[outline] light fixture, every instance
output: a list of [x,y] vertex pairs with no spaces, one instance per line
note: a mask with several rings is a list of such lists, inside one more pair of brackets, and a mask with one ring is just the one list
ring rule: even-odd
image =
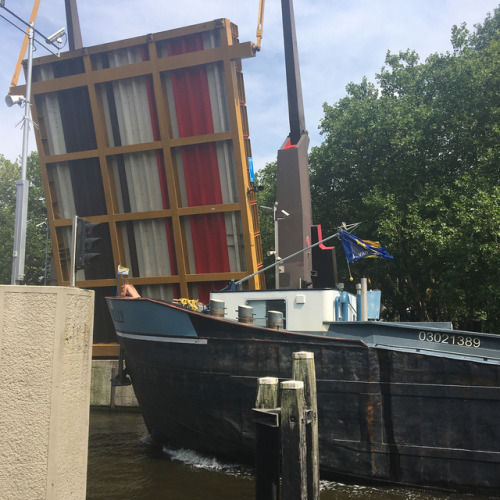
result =
[[248,194],[252,192],[258,193],[264,190],[264,186],[256,185],[254,186],[249,188],[247,192]]
[[9,94],[5,97],[5,101],[8,107],[11,107],[16,104],[20,106],[25,102],[26,102],[26,98],[24,96],[18,95],[11,95]]
[[47,38],[46,39],[46,43],[48,43],[52,44],[57,41],[58,42],[60,42],[59,38],[60,39],[65,33],[65,28],[62,28],[60,29],[52,35]]

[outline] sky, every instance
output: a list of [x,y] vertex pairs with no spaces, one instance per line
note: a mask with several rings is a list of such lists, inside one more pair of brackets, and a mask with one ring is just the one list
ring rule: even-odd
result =
[[[319,129],[325,102],[331,105],[346,96],[345,86],[351,82],[359,83],[364,76],[375,83],[375,75],[383,67],[387,50],[396,53],[410,49],[415,50],[423,62],[430,54],[451,51],[451,28],[465,22],[470,29],[499,7],[500,0],[294,0],[294,6],[306,126],[311,140],[310,147],[319,146],[322,140]],[[87,0],[79,2],[78,8],[83,41],[86,47],[226,17],[239,26],[240,42],[256,41],[256,34],[259,0],[184,0],[180,2],[153,0]],[[276,159],[277,152],[289,131],[280,0],[267,0],[264,15],[262,48],[255,58],[243,60],[243,67],[254,167],[258,170]],[[0,99],[0,154],[13,161],[21,156],[23,134],[20,124],[25,111],[19,106],[9,107]],[[23,40],[23,33],[0,17],[0,96],[7,94]],[[47,37],[66,25],[64,0],[41,0],[35,28]],[[5,0],[5,6],[28,22],[34,0]],[[39,45],[33,57],[40,57],[50,54]],[[28,151],[36,150],[34,135],[30,133]],[[3,8],[0,14],[14,20]],[[25,84],[22,73],[18,84]]]

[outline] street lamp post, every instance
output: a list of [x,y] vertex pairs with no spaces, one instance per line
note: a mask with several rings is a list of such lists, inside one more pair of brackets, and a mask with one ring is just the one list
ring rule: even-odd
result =
[[[277,208],[279,203],[276,201],[273,206],[274,231],[275,249],[275,262],[278,262],[280,260],[279,251],[279,221]],[[278,291],[280,284],[280,276],[279,278],[280,273],[279,264],[275,265],[275,287]]]
[[[275,263],[282,259],[279,255],[279,221],[290,215],[289,213],[284,210],[278,211],[278,202],[276,201],[273,206],[274,207],[269,207],[261,205],[260,208],[269,211],[273,211],[274,229],[274,249]],[[279,273],[280,275],[279,263],[275,267],[275,288],[279,289],[280,284]],[[281,217],[279,216],[280,212],[283,216]]]
[[14,237],[14,243],[12,267],[11,284],[21,284],[24,280],[25,251],[29,187],[29,182],[26,178],[29,131],[30,110],[31,104],[30,102],[32,75],[33,40],[34,36],[33,23],[32,22],[29,27],[28,65],[27,69],[26,84],[25,111],[23,121],[23,139],[22,148],[21,179],[16,182],[16,207]]
[[[6,103],[9,107],[18,104],[20,105],[24,103],[25,109],[23,120],[23,135],[21,165],[21,179],[16,182],[16,204],[13,257],[12,265],[11,284],[17,285],[22,283],[24,279],[25,254],[29,187],[29,182],[27,179],[27,167],[29,127],[31,108],[32,65],[33,55],[33,48],[35,31],[40,34],[34,27],[34,22],[28,23],[24,21],[11,11],[5,7],[5,0],[0,0],[0,8],[4,9],[17,19],[28,27],[27,34],[29,40],[28,51],[28,58],[26,78],[26,92],[24,97],[15,95],[8,94],[5,99]],[[58,44],[58,54],[56,54],[46,47],[45,48],[54,54],[58,56],[61,42],[61,38],[65,32],[64,28],[59,30],[50,37],[43,37],[46,44],[54,45]]]

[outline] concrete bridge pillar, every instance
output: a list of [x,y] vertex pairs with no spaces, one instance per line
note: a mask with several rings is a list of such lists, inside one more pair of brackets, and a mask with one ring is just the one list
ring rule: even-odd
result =
[[91,357],[94,305],[94,292],[77,288],[24,286],[0,285],[0,495],[2,500],[85,499],[86,493]]

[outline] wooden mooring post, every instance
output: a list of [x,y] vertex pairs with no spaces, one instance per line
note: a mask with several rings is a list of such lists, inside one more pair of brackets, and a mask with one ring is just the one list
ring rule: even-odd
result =
[[[256,500],[279,499],[280,471],[281,471],[282,500],[320,500],[319,481],[319,456],[315,366],[313,353],[305,352],[293,353],[292,380],[282,382],[278,393],[278,379],[270,377],[259,378],[255,414],[257,444],[256,451]],[[278,407],[278,397],[281,397],[281,407]]]
[[304,393],[305,405],[307,413],[306,439],[307,459],[307,482],[308,500],[314,500],[319,499],[320,495],[319,472],[319,445],[317,407],[317,399],[316,378],[314,358],[314,354],[310,352],[293,352],[292,379],[304,382]]
[[258,386],[255,411],[256,435],[256,498],[260,500],[278,500],[280,488],[280,442],[279,423],[278,398],[278,378],[272,377],[258,378]]
[[281,442],[282,464],[282,491],[284,500],[307,500],[307,495],[306,428],[306,420],[304,394],[304,383],[300,381],[290,380],[281,383]]

